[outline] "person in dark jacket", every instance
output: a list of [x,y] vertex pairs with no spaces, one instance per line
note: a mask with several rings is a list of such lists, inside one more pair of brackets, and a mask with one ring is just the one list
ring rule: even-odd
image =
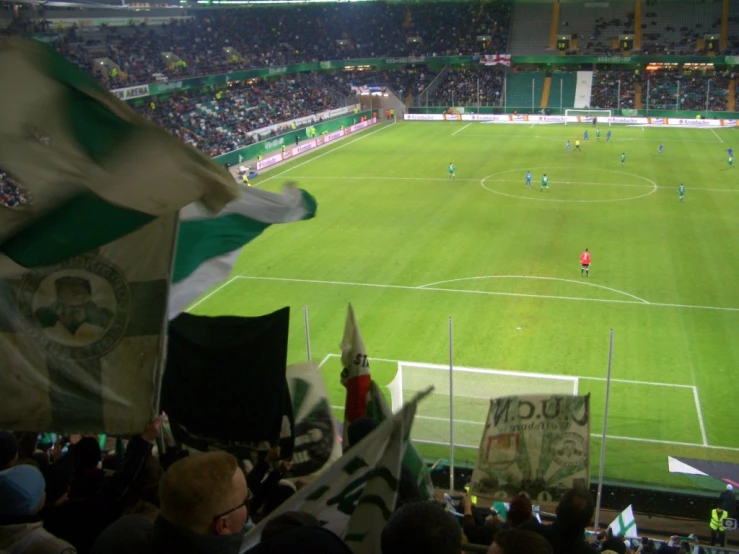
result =
[[542,525],[535,521],[523,524],[518,528],[539,532],[549,541],[555,554],[594,554],[594,550],[585,539],[585,528],[591,523],[595,509],[595,505],[592,495],[589,490],[583,487],[576,487],[565,492],[556,509],[556,521],[550,525]]
[[[422,498],[421,492],[417,482],[409,468],[404,464],[402,464],[399,480],[399,487],[396,508],[408,502],[419,500]],[[352,447],[378,427],[378,422],[369,418],[359,418],[351,423],[347,430],[348,448]]]
[[179,553],[198,554],[238,554],[245,534],[245,525],[248,515],[247,505],[249,492],[243,472],[234,456],[225,452],[209,452],[184,458],[174,463],[164,475],[160,488],[160,516],[154,521],[143,515],[124,516],[110,526],[102,533],[93,546],[92,554],[175,554]]
[[[159,421],[147,426],[143,433],[130,438],[120,470],[108,477],[97,466],[101,457],[99,443],[93,437],[84,437],[70,447],[69,453],[51,467],[47,475],[53,485],[52,490],[59,486],[58,499],[53,494],[42,513],[47,529],[74,545],[80,554],[88,554],[99,534],[122,514],[124,495],[136,478],[150,455],[153,443],[159,432]],[[65,482],[65,470],[68,480]]]
[[727,513],[729,518],[737,518],[737,501],[731,484],[728,484],[723,492],[719,496],[719,504]]

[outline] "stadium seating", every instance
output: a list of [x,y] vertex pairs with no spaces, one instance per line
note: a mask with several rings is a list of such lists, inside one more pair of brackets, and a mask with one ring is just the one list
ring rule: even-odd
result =
[[485,106],[502,106],[502,97],[504,77],[502,70],[482,66],[484,67],[474,68],[447,70],[443,73],[438,85],[429,93],[428,106],[466,106],[472,108],[478,105]]
[[720,32],[721,3],[713,2],[693,2],[689,3],[681,3],[678,10],[673,3],[664,4],[656,3],[645,8],[642,24],[643,29],[642,52],[650,54],[663,54],[678,55],[695,53],[697,49],[697,40],[707,34]]
[[[113,77],[105,76],[111,89],[149,82],[155,72],[172,78],[229,72],[233,70],[284,65],[306,61],[388,56],[482,54],[501,53],[507,50],[509,11],[508,4],[479,5],[456,3],[436,3],[428,5],[396,6],[376,3],[346,4],[273,8],[251,7],[249,11],[224,9],[199,11],[191,20],[159,26],[136,25],[69,30],[54,44],[63,54],[89,71],[95,58],[110,58],[121,70]],[[229,58],[221,51],[225,45],[233,48],[241,57]],[[492,37],[487,41],[477,41],[478,36]]]
[[588,4],[571,4],[563,3],[561,7],[558,33],[566,35],[578,35],[578,51],[590,54],[612,53],[612,40],[624,33],[633,33],[633,3],[629,4],[620,2],[616,2],[604,7],[600,3]]

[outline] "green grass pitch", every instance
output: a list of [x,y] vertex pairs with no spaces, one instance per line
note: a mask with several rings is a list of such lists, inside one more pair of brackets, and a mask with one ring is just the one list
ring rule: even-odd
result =
[[[726,149],[739,146],[734,130],[610,127],[614,137],[596,142],[592,125],[496,125],[479,123],[417,122],[381,126],[261,175],[254,183],[272,191],[291,179],[318,197],[319,213],[313,221],[274,227],[246,248],[229,283],[202,297],[192,313],[258,315],[286,305],[293,307],[289,362],[306,359],[302,307],[309,307],[313,359],[320,360],[334,406],[344,405],[338,354],[347,303],[352,301],[370,358],[374,378],[382,385],[394,379],[399,361],[422,364],[448,364],[448,319],[454,318],[454,364],[466,367],[575,377],[579,393],[592,393],[592,434],[602,433],[609,329],[616,331],[605,473],[607,478],[670,486],[691,486],[687,477],[668,473],[667,455],[739,462],[739,436],[735,424],[735,367],[739,358],[739,240],[739,170],[728,167]],[[478,443],[487,398],[508,392],[504,375],[482,373],[465,390],[455,391],[455,442],[473,447]],[[414,436],[448,438],[448,408],[442,397],[420,411]],[[587,247],[593,255],[590,278],[580,277],[579,254]],[[421,452],[430,458],[448,457],[448,447],[420,443]],[[475,448],[458,448],[456,461],[475,463]],[[600,439],[591,440],[593,475],[597,475]],[[573,143],[587,128],[592,138],[576,153]],[[680,204],[677,189],[681,182],[687,187],[685,202]],[[542,174],[549,175],[549,192],[539,190]],[[533,173],[533,188],[524,187],[526,170]],[[457,179],[448,179],[448,163],[456,165]],[[442,385],[448,374],[429,375]],[[564,153],[568,138],[574,151]]]

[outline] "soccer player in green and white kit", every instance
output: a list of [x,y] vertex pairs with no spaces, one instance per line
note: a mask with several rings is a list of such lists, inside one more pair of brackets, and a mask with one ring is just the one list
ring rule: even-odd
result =
[[621,165],[624,165],[625,163],[626,156],[625,153],[622,153],[621,158]]
[[596,137],[598,143],[600,141],[600,137],[601,133],[599,128],[597,128],[596,131]]
[[548,178],[548,177],[545,173],[542,178],[541,183],[540,192],[544,190],[545,188],[549,193]]
[[455,171],[456,171],[454,166],[453,163],[450,163],[448,168],[449,178],[455,178],[456,176]]
[[684,202],[685,188],[686,187],[682,184],[681,183],[678,190],[679,196],[679,200],[682,204]]

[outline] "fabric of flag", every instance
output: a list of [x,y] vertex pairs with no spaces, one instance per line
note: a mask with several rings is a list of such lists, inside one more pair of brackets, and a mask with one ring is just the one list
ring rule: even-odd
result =
[[545,491],[554,496],[559,489],[585,485],[589,482],[590,460],[590,396],[550,395],[522,395],[490,399],[490,407],[480,441],[477,460],[471,481],[471,490],[475,493],[488,495],[515,490],[528,493],[534,499]]
[[166,315],[166,303],[177,215],[158,218],[139,230],[89,253],[72,257],[59,264],[19,271],[19,266],[0,254],[0,374],[0,428],[27,431],[49,430],[64,433],[99,433],[124,434],[141,432],[148,421],[157,415]]
[[200,201],[211,211],[218,211],[240,194],[234,179],[226,170],[144,118],[101,86],[90,76],[40,42],[6,38],[0,45],[0,167],[27,191],[33,201],[21,210],[3,210],[0,220],[0,251],[24,268],[51,266],[92,251],[143,227],[160,216],[170,214],[193,202]]
[[401,410],[391,418],[386,420],[333,464],[324,474],[294,495],[263,520],[246,536],[241,551],[252,547],[259,542],[262,529],[273,518],[285,512],[298,510],[312,514],[328,529],[340,536],[350,547],[355,554],[380,554],[380,534],[394,510],[398,492],[401,462],[411,430],[418,402],[430,391],[425,391],[406,403]]
[[624,538],[638,538],[638,532],[633,510],[631,504],[608,526],[612,531],[614,536],[620,536]]
[[332,413],[327,390],[319,369],[315,363],[309,362],[288,366],[287,371],[287,380],[290,392],[295,423],[295,444],[292,457],[291,477],[298,478],[302,481],[320,474],[342,455],[342,448],[335,420]]
[[[349,303],[345,325],[344,335],[341,344],[343,370],[341,376],[341,381],[347,390],[345,406],[344,440],[350,423],[362,417],[368,417],[380,422],[392,417],[392,412],[378,386],[371,380],[370,365],[365,346],[358,327],[352,305]],[[433,494],[433,486],[428,469],[423,459],[413,445],[409,443],[408,451],[405,453],[403,462],[415,477],[424,498],[431,498]]]
[[229,173],[206,157],[148,121],[95,82],[93,78],[38,41],[5,38],[0,45],[0,168],[25,190],[32,201],[21,208],[0,210],[0,365],[0,387],[4,399],[0,408],[0,428],[113,434],[139,432],[158,411],[166,307],[177,221],[176,212],[197,200],[214,212],[239,196],[239,190]]
[[[429,470],[424,460],[412,442],[409,442],[403,458],[403,464],[407,466],[410,471],[415,478],[423,498],[428,499],[433,498],[434,493],[434,489]],[[371,381],[368,396],[366,412],[365,416],[380,422],[392,417],[392,412],[384,396],[375,381]]]
[[511,66],[511,54],[495,54],[493,55],[485,55],[480,57],[481,63],[488,66],[499,65]]
[[[170,322],[167,363],[162,385],[162,409],[167,413],[175,439],[201,451],[226,450],[243,459],[249,458],[253,452],[280,443],[284,457],[290,458],[292,447],[292,410],[286,376],[287,343],[289,324],[289,307],[270,314],[251,318],[230,316],[208,317],[183,314]],[[286,419],[288,423],[288,444],[284,440]]]
[[344,415],[344,440],[347,439],[348,425],[357,419],[365,416],[366,412],[367,398],[371,379],[369,362],[365,347],[358,327],[352,305],[349,303],[345,323],[344,334],[340,346],[343,369],[341,375],[341,383],[347,390]]
[[257,237],[272,224],[286,223],[313,218],[318,205],[311,195],[288,184],[281,195],[252,187],[242,187],[242,197],[230,203],[217,215],[210,214],[202,205],[193,204],[181,210],[170,307],[170,320],[185,310],[189,304],[207,290],[228,278],[244,246]]

